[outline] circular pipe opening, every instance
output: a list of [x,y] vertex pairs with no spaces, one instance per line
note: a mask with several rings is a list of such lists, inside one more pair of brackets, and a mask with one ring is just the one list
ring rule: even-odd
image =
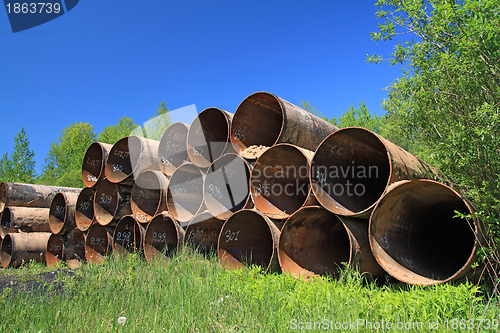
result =
[[117,213],[118,207],[118,185],[110,182],[106,179],[104,179],[97,188],[94,198],[94,215],[97,221],[102,225],[106,225],[112,222],[114,218]]
[[284,219],[288,217],[307,203],[311,189],[310,190],[309,171],[309,160],[299,148],[289,144],[279,144],[265,151],[254,165],[252,170],[250,182],[251,194],[256,209],[264,213],[269,217],[277,219]]
[[60,192],[55,195],[51,203],[49,213],[49,225],[52,233],[56,234],[60,233],[63,228],[66,221],[67,214],[66,213],[68,203],[65,194]]
[[177,167],[189,160],[186,143],[189,127],[190,126],[183,123],[177,122],[170,125],[165,131],[162,136],[159,145],[158,154],[160,170],[167,176],[171,176]]
[[219,219],[226,220],[234,213],[246,207],[250,200],[249,182],[250,176],[250,167],[246,161],[238,155],[230,153],[223,156],[212,163],[207,172],[204,185],[205,205],[212,215]]
[[194,217],[190,222],[186,229],[186,235],[184,243],[194,249],[207,256],[212,253],[216,253],[217,249],[218,238],[224,222],[214,217],[208,212],[203,212]]
[[10,264],[12,259],[13,259],[13,252],[14,246],[12,237],[8,233],[3,239],[1,244],[0,257],[0,261],[3,268],[7,268]]
[[330,135],[321,143],[314,155],[310,172],[311,181],[313,192],[322,206],[337,214],[344,215],[354,215],[370,210],[380,198],[388,185],[391,177],[391,168],[389,155],[384,143],[373,133],[363,128],[345,128]]
[[193,121],[188,132],[187,142],[188,154],[191,161],[197,166],[203,168],[207,167],[224,153],[229,140],[230,120],[226,112],[217,108],[207,108],[200,113]]
[[90,188],[84,188],[80,193],[77,200],[76,204],[75,217],[75,221],[76,225],[79,230],[84,231],[88,230],[90,226],[94,220],[94,190]]
[[404,282],[415,284],[432,284],[448,281],[463,271],[471,262],[476,250],[476,240],[475,235],[478,231],[477,226],[464,219],[454,218],[456,211],[465,214],[472,214],[472,209],[456,192],[447,186],[434,181],[426,180],[419,181],[405,181],[400,183],[387,193],[378,204],[370,219],[370,244],[376,259],[383,268],[394,277]]
[[134,219],[131,215],[122,217],[116,226],[115,231],[113,235],[113,242],[112,244],[113,250],[116,255],[120,255],[130,253],[134,253],[142,249],[142,238],[144,234],[144,230],[142,226]]
[[350,264],[351,260],[351,251],[352,247],[349,235],[341,220],[334,214],[323,208],[316,206],[302,208],[288,218],[281,231],[278,252],[279,263],[283,271],[291,273],[295,276],[307,276],[316,274],[326,276],[326,275],[337,276],[341,268],[343,263]]
[[111,247],[112,238],[106,227],[101,225],[98,223],[93,223],[89,229],[88,228],[87,236],[85,240],[85,257],[87,262],[99,263],[103,261],[108,254]]
[[159,212],[166,209],[166,200],[167,180],[164,174],[160,172],[147,170],[141,173],[137,178],[133,186],[131,194],[131,206],[132,212],[137,221],[141,223],[147,223]]
[[177,169],[172,176],[169,183],[167,193],[167,204],[168,210],[174,219],[179,222],[187,222],[191,220],[201,208],[203,203],[204,197],[203,191],[204,187],[204,177],[199,168],[192,164],[184,164]]
[[64,250],[63,239],[61,235],[51,234],[49,238],[47,243],[47,247],[45,257],[47,266],[50,267],[62,262],[64,258]]
[[218,255],[220,263],[225,267],[230,268],[239,268],[245,266],[257,265],[262,267],[266,272],[271,267],[277,243],[271,224],[273,223],[268,218],[256,211],[252,210],[241,210],[229,218],[223,226],[220,233],[218,241]]
[[167,214],[158,214],[152,219],[148,225],[145,233],[144,250],[144,254],[147,261],[149,261],[160,258],[164,258],[176,253],[177,250],[181,244],[179,240],[182,239],[175,221]]
[[103,144],[98,142],[93,142],[88,148],[84,156],[82,168],[82,180],[85,187],[93,187],[103,178],[104,174],[104,169],[106,156],[106,152],[104,150]]
[[118,183],[125,180],[132,175],[137,166],[140,154],[144,148],[141,140],[135,136],[130,136],[119,140],[112,148],[109,154],[108,159],[105,165],[105,175],[108,180],[113,183]]
[[265,92],[257,92],[247,97],[238,107],[234,115],[231,127],[231,133],[230,137],[234,150],[239,154],[251,146],[260,146],[271,147],[277,142],[283,128],[284,120],[283,108],[279,100],[272,94]]
[[78,261],[85,260],[85,234],[78,229],[74,229],[66,235],[66,245],[64,253],[64,260],[68,262]]
[[0,231],[1,229],[0,235],[4,238],[6,234],[10,232],[11,228],[12,214],[11,210],[9,207],[5,207],[0,217]]

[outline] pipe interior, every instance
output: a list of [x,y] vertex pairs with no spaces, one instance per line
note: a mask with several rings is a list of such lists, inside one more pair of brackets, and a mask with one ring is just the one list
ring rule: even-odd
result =
[[204,192],[205,194],[205,202],[208,210],[215,216],[224,216],[229,211],[233,213],[242,209],[246,206],[249,198],[249,187],[250,169],[244,160],[236,154],[228,154],[215,161],[209,170],[206,175]]
[[118,204],[117,191],[117,185],[110,182],[106,180],[101,182],[96,191],[94,201],[94,209],[95,217],[102,223],[111,222],[116,212]]
[[66,218],[66,200],[65,196],[61,193],[57,193],[52,200],[49,212],[49,216],[50,224],[57,227],[62,229]]
[[267,150],[257,161],[253,168],[251,176],[252,196],[254,202],[257,209],[266,213],[283,215],[282,217],[289,215],[301,208],[307,200],[310,189],[309,174],[309,161],[300,150],[288,145],[280,145]]
[[[282,268],[288,267],[292,273],[301,274],[300,268],[310,271],[320,275],[326,275],[337,276],[343,263],[349,264],[351,253],[351,245],[349,236],[343,224],[333,213],[321,208],[304,208],[290,217],[283,228],[280,238],[279,249],[279,257]],[[293,263],[299,266],[297,268]]]
[[85,187],[92,187],[97,183],[101,176],[104,170],[103,166],[103,161],[104,153],[102,148],[100,144],[95,142],[90,145],[85,154],[82,169],[82,179]]
[[62,237],[59,235],[52,234],[49,238],[47,243],[47,247],[46,262],[48,266],[51,266],[62,261],[63,260],[63,256],[64,250]]
[[89,188],[84,188],[80,193],[77,200],[76,204],[75,217],[75,221],[79,228],[83,230],[87,230],[90,226],[94,218],[94,209],[93,205],[94,199],[94,191]]
[[1,262],[2,267],[6,268],[9,266],[12,259],[13,251],[13,243],[12,239],[10,235],[6,235],[1,244],[0,260]]
[[217,244],[219,235],[223,225],[223,222],[214,217],[209,214],[204,214],[199,217],[197,221],[193,221],[186,227],[186,238],[185,243],[191,247],[206,255],[213,253],[217,250]]
[[[363,129],[349,128],[334,133],[323,142],[318,149],[313,159],[311,173],[312,179],[316,181],[327,194],[345,209],[355,213],[361,212],[376,203],[383,193],[388,183],[390,176],[390,163],[387,151],[385,147],[378,137]],[[332,211],[338,213],[336,209],[337,204],[322,200],[321,196],[317,196],[320,202]]]
[[[164,189],[162,187],[162,183],[157,174],[153,172],[145,171],[137,178],[132,190],[131,197],[131,204],[135,214],[136,213],[146,215],[148,219],[156,214],[160,204]],[[160,176],[164,177],[162,173]]]
[[118,253],[124,252],[128,252],[133,253],[137,250],[141,248],[141,232],[140,228],[138,224],[132,216],[126,216],[120,220],[115,229],[113,237],[113,250]]
[[132,174],[138,160],[142,147],[141,141],[136,136],[129,136],[118,141],[112,148],[110,152],[105,166],[106,176],[110,182],[116,183],[126,179],[130,175]]
[[0,216],[1,233],[2,235],[6,235],[9,231],[11,227],[12,216],[11,211],[9,207],[6,207],[3,212]]
[[106,256],[108,252],[109,246],[108,232],[105,227],[101,225],[96,223],[89,228],[85,242],[85,247],[86,257],[88,261],[94,261],[98,260],[102,256]]
[[229,124],[227,119],[222,110],[214,108],[209,108],[202,111],[193,121],[189,129],[187,141],[189,149],[188,153],[191,160],[195,164],[203,167],[207,166],[222,155],[229,139]]
[[[372,230],[378,230],[372,236],[384,249],[387,254],[401,265],[418,275],[435,280],[444,280],[454,275],[467,263],[474,249],[475,242],[474,227],[464,219],[454,218],[456,211],[466,214],[471,213],[465,203],[450,190],[444,186],[432,184],[426,186],[401,186],[390,192],[392,198],[388,198],[379,205],[380,209],[374,217]],[[403,187],[407,190],[402,193]]]
[[233,118],[231,129],[231,140],[235,149],[238,153],[253,145],[270,147],[276,143],[280,135],[283,125],[284,117],[280,102],[272,94],[266,93],[256,93],[246,98],[238,107]]
[[171,175],[175,170],[179,166],[189,159],[186,144],[188,129],[187,125],[180,123],[174,123],[166,129],[161,138],[159,145],[159,163],[164,174]]
[[178,233],[173,221],[169,218],[162,215],[157,215],[148,225],[145,236],[145,240],[144,253],[147,260],[151,260],[154,256],[168,256],[176,252],[178,245]]
[[238,261],[246,266],[257,265],[267,269],[271,262],[274,249],[273,236],[269,226],[261,215],[252,211],[240,211],[228,219],[221,230],[219,238],[219,250],[222,249],[231,255]]
[[184,222],[188,221],[197,213],[201,206],[204,198],[203,191],[204,180],[202,174],[196,166],[188,164],[187,165],[179,167],[172,176],[169,182],[167,194],[167,205],[170,212],[176,220]]

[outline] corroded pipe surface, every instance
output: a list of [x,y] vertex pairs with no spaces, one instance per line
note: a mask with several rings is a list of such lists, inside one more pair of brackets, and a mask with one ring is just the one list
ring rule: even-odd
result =
[[138,176],[133,186],[131,194],[131,206],[132,214],[139,223],[147,223],[157,214],[167,210],[166,200],[167,194],[168,181],[165,175],[160,171],[156,171],[146,170]]
[[223,156],[212,163],[206,174],[204,189],[205,203],[206,207],[211,214],[218,219],[225,220],[238,211],[245,208],[251,208],[253,204],[250,198],[249,183],[251,167],[243,158],[236,154],[230,153]]
[[105,165],[105,175],[108,180],[113,183],[118,183],[132,185],[136,177],[144,170],[158,170],[158,153],[159,141],[144,138],[136,136],[129,136],[120,140],[112,147]]
[[278,219],[285,219],[303,206],[312,205],[317,202],[311,190],[309,178],[309,167],[313,152],[288,144],[279,144],[270,148],[263,153],[254,165],[251,173],[250,184],[251,196],[256,208],[271,218]]
[[131,214],[131,204],[130,206],[132,186],[110,183],[106,178],[98,186],[94,198],[94,216],[98,223],[110,226],[115,225],[123,216]]
[[85,260],[85,234],[78,229],[74,229],[67,234],[63,236],[64,246],[64,260],[70,268],[76,268],[80,267]]
[[377,202],[383,195],[389,185],[400,180],[408,179],[431,178],[437,177],[437,170],[406,151],[371,131],[356,127],[350,127],[335,132],[323,141],[316,151],[312,161],[310,176],[313,191],[320,204],[334,213],[345,216],[368,218]]
[[203,110],[192,122],[188,133],[187,142],[187,148],[189,157],[192,163],[201,168],[207,168],[214,161],[226,152],[233,152],[230,140],[230,127],[233,114],[217,108],[212,107]]
[[19,267],[24,263],[28,263],[32,260],[38,262],[45,262],[45,255],[47,243],[51,233],[39,232],[35,233],[19,233],[7,234],[4,238],[1,245],[0,256],[1,265],[5,268],[10,267]]
[[473,210],[470,204],[455,191],[446,185],[430,180],[416,180],[414,181],[403,181],[393,184],[377,205],[371,216],[369,230],[370,244],[375,257],[381,266],[396,279],[407,283],[419,285],[431,285],[464,278],[474,273],[472,266],[477,257],[477,252],[481,242],[485,244],[480,222],[458,218],[454,218],[456,210],[463,214],[471,214]]
[[275,95],[265,92],[257,92],[247,97],[238,107],[234,115],[231,127],[231,134],[230,138],[235,151],[244,157],[250,159],[258,158],[263,149],[257,149],[257,154],[252,153],[252,148],[269,147],[279,143],[289,143],[309,150],[314,151],[324,138],[339,128]]
[[221,230],[218,241],[218,255],[219,261],[224,267],[231,268],[240,268],[246,266],[256,265],[260,266],[266,271],[280,271],[277,256],[277,249],[280,232],[277,226],[266,216],[260,212],[255,210],[241,210],[230,217],[224,224]]
[[82,179],[84,186],[89,187],[94,187],[103,180],[105,173],[105,165],[110,152],[113,145],[99,142],[93,142],[87,149],[83,159],[82,168]]
[[218,238],[224,222],[212,216],[211,212],[205,211],[204,212],[197,214],[190,222],[186,229],[186,236],[184,242],[187,245],[205,255],[208,255],[217,251]]
[[113,235],[113,251],[116,256],[120,256],[129,253],[134,253],[143,249],[144,238],[145,234],[145,230],[143,226],[131,215],[126,216],[122,217],[116,226],[115,231]]
[[80,193],[64,193],[60,192],[55,195],[52,201],[49,212],[49,225],[52,233],[57,234],[63,234],[73,230],[76,226],[75,220],[76,202]]
[[185,163],[176,170],[170,179],[167,192],[167,206],[168,210],[174,219],[180,223],[188,223],[197,213],[203,209],[204,193],[204,176],[200,169],[193,164],[189,163]]
[[95,221],[88,230],[87,235],[85,241],[85,258],[87,262],[96,263],[100,263],[105,260],[106,256],[111,253],[112,249],[112,239],[114,228],[103,226]]
[[76,227],[81,231],[87,231],[91,224],[95,221],[94,210],[94,200],[95,190],[91,188],[84,188],[80,193],[77,200],[76,204],[75,219]]
[[49,221],[49,208],[19,207],[6,207],[0,217],[1,231],[1,236],[4,237],[7,233],[26,232],[50,232]]
[[45,258],[46,266],[51,267],[62,262],[64,258],[64,247],[62,235],[51,234],[47,242]]
[[185,230],[166,212],[162,212],[154,217],[149,223],[145,231],[144,250],[144,254],[147,261],[162,259],[176,253],[182,246],[184,240]]
[[58,192],[69,193],[79,193],[81,189],[77,188],[62,187],[16,183],[1,182],[0,185],[0,212],[2,212],[5,206],[37,207],[42,208],[49,208],[53,198]]
[[166,129],[161,138],[158,149],[158,159],[160,170],[167,176],[171,176],[177,167],[178,167],[184,163],[189,161],[186,142],[189,129],[190,126],[183,123],[177,122],[172,124]]
[[367,233],[368,227],[366,221],[352,218],[340,218],[322,207],[317,206],[303,207],[288,218],[282,229],[279,242],[278,255],[280,264],[283,272],[292,274],[297,277],[308,277],[317,275],[330,276],[337,276],[345,264],[359,270],[362,273],[367,273],[374,277],[382,276],[386,273],[378,264],[371,253]]

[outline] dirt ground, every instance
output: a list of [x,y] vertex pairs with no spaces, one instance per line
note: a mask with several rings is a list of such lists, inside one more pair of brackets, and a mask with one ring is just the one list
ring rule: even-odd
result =
[[74,275],[76,270],[74,269],[59,269],[55,271],[42,273],[35,275],[26,276],[20,275],[10,275],[0,276],[0,296],[8,289],[10,289],[9,296],[17,296],[19,293],[28,294],[35,292],[43,293],[48,292],[60,294],[64,293],[64,282],[61,281],[61,277],[70,277]]

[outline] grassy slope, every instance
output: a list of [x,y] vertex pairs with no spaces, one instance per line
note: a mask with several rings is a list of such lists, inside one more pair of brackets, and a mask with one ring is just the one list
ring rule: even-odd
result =
[[[296,326],[316,321],[326,325],[345,322],[343,331],[351,331],[354,326],[360,331],[368,331],[366,324],[347,327],[349,320],[356,325],[360,319],[373,322],[391,322],[395,328],[397,323],[423,322],[423,327],[420,331],[429,331],[429,322],[439,321],[439,331],[445,331],[447,318],[449,331],[456,331],[451,320],[477,318],[499,319],[500,309],[498,303],[491,303],[485,312],[486,302],[475,287],[465,284],[454,286],[449,284],[430,287],[377,286],[373,284],[364,284],[351,273],[346,273],[339,281],[319,278],[312,282],[299,281],[288,275],[262,274],[256,269],[235,271],[223,270],[215,259],[207,260],[196,254],[183,253],[167,262],[146,263],[136,255],[129,256],[121,260],[111,258],[102,265],[86,265],[72,277],[61,277],[67,287],[65,293],[50,292],[12,295],[7,289],[0,297],[0,332],[243,332],[287,332]],[[37,266],[33,269],[5,270],[0,274],[15,274],[29,280],[30,272],[44,270]],[[116,320],[122,316],[127,318],[125,325],[119,325]]]

